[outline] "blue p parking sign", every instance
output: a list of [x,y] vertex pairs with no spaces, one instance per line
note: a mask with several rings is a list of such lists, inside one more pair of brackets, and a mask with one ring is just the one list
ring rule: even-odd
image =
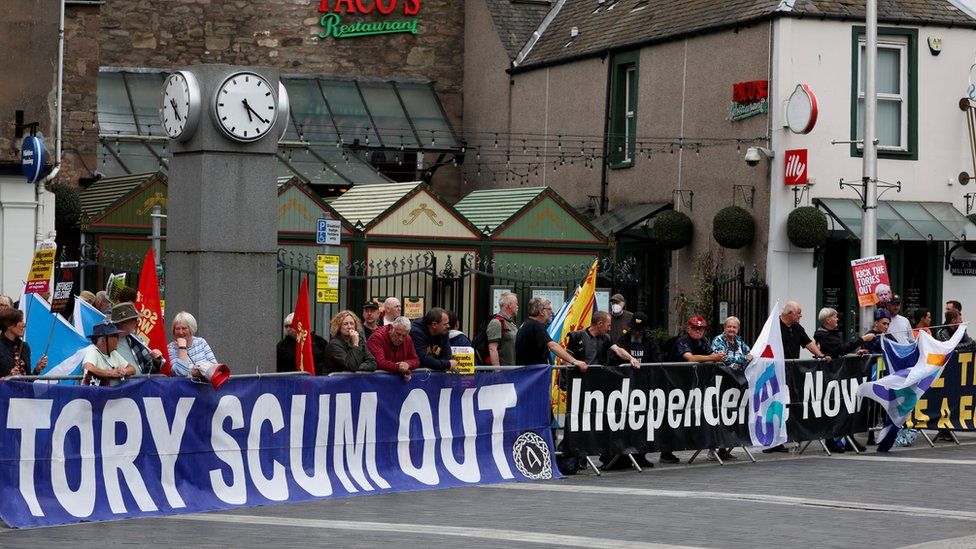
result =
[[340,221],[321,218],[316,222],[316,243],[324,245],[340,245],[341,226]]

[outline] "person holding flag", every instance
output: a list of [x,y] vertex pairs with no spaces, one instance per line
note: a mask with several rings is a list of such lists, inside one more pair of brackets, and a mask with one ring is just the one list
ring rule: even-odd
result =
[[[23,312],[18,309],[10,308],[0,309],[0,379],[4,379],[18,375],[31,375],[30,362],[31,349],[27,342],[23,340],[25,333],[25,326]],[[47,357],[42,355],[35,370],[39,372],[47,366]]]
[[162,352],[157,348],[150,349],[136,333],[141,317],[132,303],[128,302],[116,304],[112,309],[112,322],[120,331],[119,341],[117,351],[131,364],[135,365],[140,373],[147,374],[158,373],[166,363]]
[[295,349],[295,371],[304,371],[312,375],[316,375],[316,370],[313,352],[313,337],[314,333],[311,328],[311,317],[308,290],[308,279],[306,275],[302,280],[291,324],[291,328],[295,333],[296,344]]

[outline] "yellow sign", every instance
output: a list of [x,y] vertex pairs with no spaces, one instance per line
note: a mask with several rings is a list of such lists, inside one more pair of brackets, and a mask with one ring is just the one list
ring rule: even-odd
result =
[[28,279],[26,286],[25,293],[41,293],[50,291],[50,282],[53,272],[57,249],[55,248],[48,248],[43,246],[35,252]]
[[317,254],[316,259],[316,302],[338,304],[339,302],[339,273],[340,257],[336,255]]
[[403,315],[410,319],[416,319],[424,316],[425,312],[424,304],[425,306],[424,298],[420,297],[405,297],[403,301]]
[[475,355],[473,347],[456,347],[452,346],[452,354],[454,359],[457,360],[459,373],[464,374],[473,374],[475,371]]

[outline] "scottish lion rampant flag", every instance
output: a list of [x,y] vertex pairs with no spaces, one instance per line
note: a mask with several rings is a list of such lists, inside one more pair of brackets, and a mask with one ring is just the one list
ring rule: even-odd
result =
[[786,384],[785,357],[779,321],[781,311],[778,301],[774,306],[766,322],[753,347],[754,358],[747,366],[745,370],[750,395],[749,402],[749,430],[752,443],[759,446],[770,447],[785,443],[788,437],[786,427],[789,399],[789,391]]
[[[596,309],[595,295],[598,261],[595,259],[582,285],[577,287],[572,298],[564,303],[547,329],[551,338],[565,347],[567,343],[570,332],[586,328],[590,325],[593,313]],[[554,417],[561,424],[566,412],[567,395],[558,385],[558,372],[553,371],[551,390],[552,406]]]
[[80,375],[84,354],[91,343],[87,338],[77,332],[71,324],[58,314],[51,312],[49,304],[36,294],[25,294],[23,299],[34,300],[34,304],[29,304],[30,314],[26,322],[25,339],[31,348],[31,368],[35,368],[43,353],[48,355],[48,366],[41,372],[42,376]]
[[878,380],[861,384],[857,392],[859,396],[875,400],[886,410],[890,424],[887,420],[880,434],[877,451],[884,452],[890,449],[895,439],[898,429],[902,427],[924,393],[941,374],[952,353],[966,332],[967,324],[962,324],[948,341],[939,341],[923,331],[919,332],[918,340],[908,344],[898,344],[882,338],[883,359],[888,370],[888,375]]

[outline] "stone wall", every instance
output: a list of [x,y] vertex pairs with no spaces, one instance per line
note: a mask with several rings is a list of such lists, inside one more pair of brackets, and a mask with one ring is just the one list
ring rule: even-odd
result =
[[62,100],[64,105],[63,126],[62,169],[58,177],[58,181],[76,183],[79,177],[90,177],[98,168],[100,160],[97,156],[97,83],[99,67],[99,52],[100,14],[107,10],[98,6],[73,5],[66,7],[64,66]]

